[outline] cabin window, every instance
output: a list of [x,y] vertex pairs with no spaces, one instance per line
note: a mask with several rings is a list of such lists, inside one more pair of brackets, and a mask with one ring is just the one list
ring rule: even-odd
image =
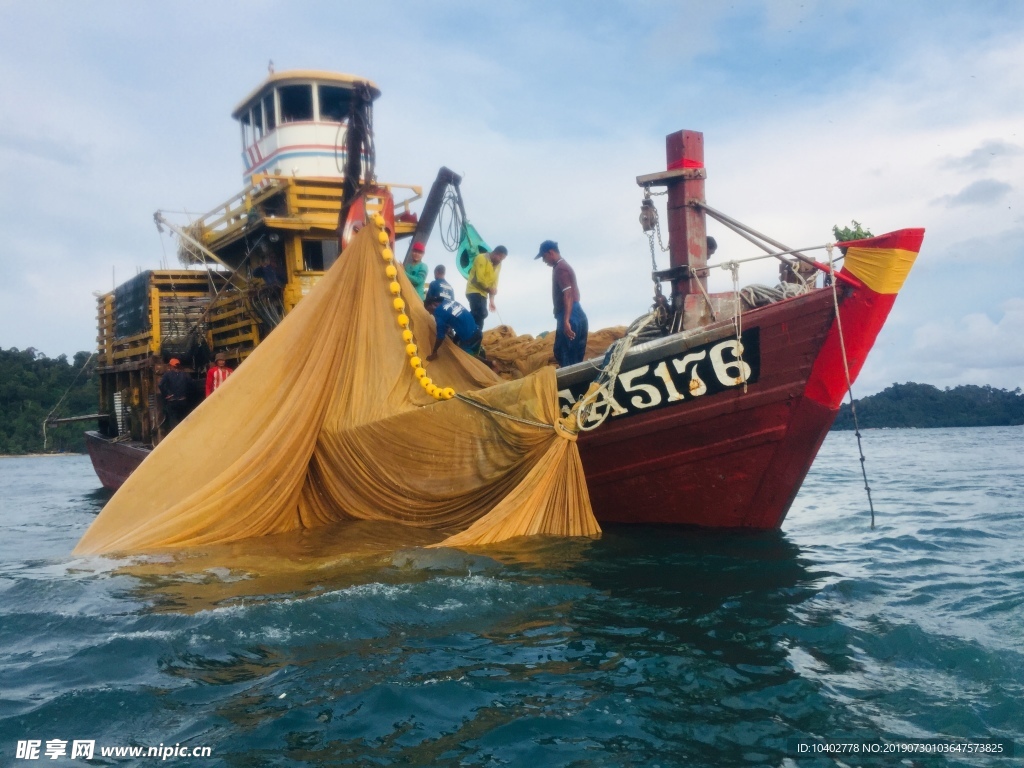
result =
[[341,123],[346,121],[350,111],[351,93],[349,89],[333,86],[319,85],[319,91],[320,121]]
[[339,243],[337,239],[335,239],[321,241],[321,247],[323,255],[323,268],[326,272],[335,262],[339,254]]
[[263,112],[261,102],[257,102],[252,109],[252,121],[254,133],[254,137],[256,141],[260,140],[264,134],[263,121]]
[[308,271],[324,271],[330,268],[337,259],[339,252],[339,245],[337,239],[323,240],[310,240],[304,239],[301,241],[304,269]]
[[323,271],[324,267],[324,257],[322,241],[316,240],[306,240],[301,240],[304,271]]
[[242,128],[242,134],[243,146],[247,147],[253,145],[253,134],[250,113],[246,112],[241,115],[240,120]]
[[276,111],[274,107],[274,94],[273,91],[263,98],[263,109],[265,116],[267,134],[276,128]]
[[281,118],[281,124],[292,122],[313,120],[313,96],[311,84],[284,86],[278,90],[280,100]]

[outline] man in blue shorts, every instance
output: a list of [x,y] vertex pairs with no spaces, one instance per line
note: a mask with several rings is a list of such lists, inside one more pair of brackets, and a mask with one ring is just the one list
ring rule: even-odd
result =
[[553,312],[556,319],[556,333],[554,345],[554,355],[560,368],[584,361],[586,346],[588,335],[588,320],[580,304],[580,295],[574,270],[560,255],[557,242],[547,239],[540,246],[536,259],[543,259],[544,263],[553,268],[552,283]]
[[471,314],[465,307],[453,300],[444,301],[440,296],[427,297],[424,307],[435,317],[436,329],[436,337],[431,354],[427,357],[427,361],[433,361],[449,330],[452,330],[452,340],[459,347],[471,355],[479,355],[482,334]]

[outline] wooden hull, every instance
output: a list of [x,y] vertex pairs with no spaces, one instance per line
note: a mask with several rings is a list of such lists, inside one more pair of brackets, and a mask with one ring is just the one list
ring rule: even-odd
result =
[[87,449],[93,464],[94,469],[103,487],[115,491],[120,488],[130,475],[151,452],[150,448],[140,443],[127,441],[116,442],[94,431],[86,431],[85,436]]
[[[678,376],[674,382],[680,401],[609,417],[598,428],[580,435],[579,447],[595,514],[600,522],[686,525],[722,528],[773,529],[780,527],[837,413],[847,380],[841,356],[830,352],[838,339],[832,291],[823,289],[743,314],[744,353],[757,361],[750,383],[692,395]],[[646,378],[632,378],[631,394],[616,386],[615,397],[625,407],[629,400],[649,405],[651,398],[639,382],[658,387],[665,398],[668,381],[661,361],[681,361],[691,349],[711,349],[736,337],[732,325],[719,323],[675,348],[663,343],[661,351],[630,353],[621,370],[647,369]],[[842,310],[851,374],[855,377],[893,302],[877,302],[870,292],[845,291]],[[559,373],[560,388],[580,379],[579,365]],[[661,381],[649,372],[662,367]],[[581,391],[575,384],[572,400]],[[592,367],[584,378],[593,379]],[[755,350],[747,339],[758,342]]]

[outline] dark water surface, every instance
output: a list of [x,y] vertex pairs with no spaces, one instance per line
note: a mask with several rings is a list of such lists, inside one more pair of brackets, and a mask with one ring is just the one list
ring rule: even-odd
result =
[[[18,740],[95,740],[94,764],[115,764],[99,754],[101,746],[211,746],[211,759],[168,758],[166,764],[226,765],[607,766],[900,764],[899,758],[798,757],[789,740],[800,738],[865,741],[946,738],[1013,740],[1024,756],[1024,427],[976,429],[868,431],[864,438],[879,524],[871,531],[853,435],[831,434],[781,533],[740,536],[650,528],[612,528],[598,541],[542,540],[476,553],[407,547],[385,555],[362,549],[328,559],[307,558],[268,578],[203,558],[184,562],[74,558],[68,554],[105,501],[86,457],[0,459],[0,765],[88,764],[84,759],[18,760]],[[1021,765],[1022,759],[947,757],[904,758],[903,765]],[[156,757],[121,763],[160,765]]]

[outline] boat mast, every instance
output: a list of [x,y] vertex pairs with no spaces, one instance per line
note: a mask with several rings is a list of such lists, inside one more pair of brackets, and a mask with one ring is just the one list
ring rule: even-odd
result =
[[374,96],[368,83],[357,83],[352,91],[350,112],[346,131],[345,146],[346,156],[342,189],[342,199],[337,228],[340,249],[350,209],[357,199],[374,181],[374,152],[372,128],[372,104]]
[[703,133],[696,131],[681,130],[666,137],[667,172],[664,176],[667,189],[667,208],[670,260],[672,268],[682,267],[680,276],[672,281],[672,305],[675,312],[702,315],[707,313],[703,295],[706,291],[707,241],[705,212],[693,203],[705,203],[705,179]]

